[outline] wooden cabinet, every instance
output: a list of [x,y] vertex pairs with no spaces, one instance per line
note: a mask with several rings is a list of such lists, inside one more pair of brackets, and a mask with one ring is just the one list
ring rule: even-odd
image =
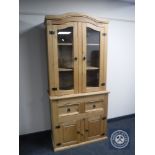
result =
[[106,138],[106,126],[108,98],[108,92],[106,89],[106,81],[107,47],[107,30],[108,22],[87,15],[76,13],[70,14],[58,15],[49,15],[45,17],[45,21],[47,38],[48,60],[49,80],[49,97],[51,106],[52,138],[54,149],[55,151],[64,149],[88,143]]

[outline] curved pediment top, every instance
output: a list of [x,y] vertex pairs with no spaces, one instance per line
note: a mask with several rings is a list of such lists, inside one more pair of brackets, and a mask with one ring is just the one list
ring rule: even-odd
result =
[[108,24],[108,20],[106,20],[96,17],[94,17],[84,13],[75,13],[71,12],[73,13],[67,13],[59,15],[47,15],[45,16],[45,20],[49,20],[56,21],[63,20],[67,18],[67,19],[71,18],[69,19],[76,18],[83,18],[94,21],[95,22],[102,24]]

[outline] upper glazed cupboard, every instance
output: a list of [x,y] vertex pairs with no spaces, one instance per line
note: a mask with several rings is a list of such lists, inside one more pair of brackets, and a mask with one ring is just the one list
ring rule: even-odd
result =
[[75,14],[68,19],[69,15],[64,16],[60,21],[56,16],[46,16],[48,46],[49,70],[49,96],[57,96],[71,94],[84,93],[100,91],[106,90],[106,66],[107,34],[107,22],[98,20],[94,18],[87,16],[87,18],[81,17],[77,18],[79,14]]

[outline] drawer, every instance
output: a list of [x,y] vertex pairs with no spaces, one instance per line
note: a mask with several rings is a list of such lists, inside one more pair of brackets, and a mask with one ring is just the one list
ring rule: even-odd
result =
[[104,102],[100,100],[96,101],[90,101],[85,103],[85,111],[87,112],[99,110],[104,110],[105,106],[104,107]]
[[84,102],[97,102],[95,101],[99,102],[97,101],[104,102],[105,98],[105,95],[101,94],[103,95],[96,95],[84,97]]
[[58,106],[63,106],[68,105],[75,104],[79,103],[77,104],[81,103],[82,99],[83,98],[81,98],[77,97],[79,98],[74,98],[64,99],[58,100]]
[[60,106],[59,104],[58,109],[58,113],[59,117],[64,116],[70,115],[79,114],[79,108],[80,104],[76,103],[77,104],[65,104],[64,106]]

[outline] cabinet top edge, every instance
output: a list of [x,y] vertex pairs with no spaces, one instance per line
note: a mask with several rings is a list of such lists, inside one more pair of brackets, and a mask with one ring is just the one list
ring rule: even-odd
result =
[[99,92],[94,92],[84,93],[74,94],[59,96],[49,96],[49,99],[52,100],[56,100],[63,99],[72,98],[81,97],[88,96],[97,95],[108,94],[111,92],[107,91],[97,91]]
[[54,21],[63,20],[61,19],[76,17],[74,18],[78,17],[76,18],[80,17],[83,17],[94,21],[100,23],[104,24],[108,24],[110,22],[106,19],[104,19],[97,17],[91,16],[87,14],[83,13],[76,13],[70,12],[72,13],[68,13],[57,15],[46,15],[45,17],[45,21],[48,20],[56,20]]

